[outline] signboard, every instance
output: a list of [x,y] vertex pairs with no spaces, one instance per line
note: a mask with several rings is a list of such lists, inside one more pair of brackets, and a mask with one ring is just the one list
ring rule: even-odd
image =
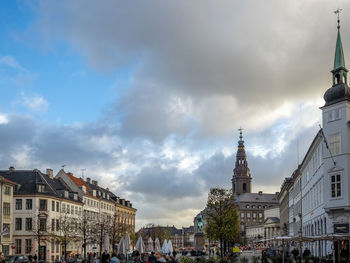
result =
[[348,234],[349,232],[349,224],[347,223],[343,223],[345,224],[334,224],[334,233],[337,234]]
[[240,251],[239,247],[233,247],[233,253],[239,253]]

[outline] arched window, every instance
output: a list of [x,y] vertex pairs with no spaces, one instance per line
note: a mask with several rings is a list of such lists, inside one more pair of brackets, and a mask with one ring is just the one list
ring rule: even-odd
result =
[[246,183],[243,183],[243,192],[246,192],[247,190]]

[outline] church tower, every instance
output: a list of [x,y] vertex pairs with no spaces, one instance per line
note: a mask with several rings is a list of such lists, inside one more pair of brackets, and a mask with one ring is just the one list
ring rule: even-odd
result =
[[251,180],[252,180],[248,166],[244,143],[242,133],[242,129],[239,129],[240,133],[240,139],[238,142],[238,150],[237,150],[235,167],[233,170],[232,185],[232,189],[234,194],[239,195],[243,193],[251,193]]
[[[347,70],[345,64],[344,53],[341,39],[339,17],[339,8],[336,12],[338,16],[337,36],[336,43],[333,69],[331,70],[332,76],[332,85],[324,94],[325,105],[322,108],[322,113],[323,133],[329,147],[323,147],[323,154],[324,168],[326,172],[325,177],[325,207],[329,208],[340,207],[345,207],[349,205],[350,201],[350,191],[349,193],[350,179],[349,175],[350,169],[350,132],[349,128],[350,120],[350,89],[347,83]],[[334,218],[337,218],[336,212],[334,212]],[[333,213],[331,208],[328,213]]]

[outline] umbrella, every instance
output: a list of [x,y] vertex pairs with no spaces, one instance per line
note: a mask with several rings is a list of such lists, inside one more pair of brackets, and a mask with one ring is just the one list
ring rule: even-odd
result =
[[108,252],[109,254],[110,248],[110,244],[109,235],[107,232],[104,238],[104,250]]
[[161,250],[163,254],[167,254],[168,252],[168,245],[167,240],[164,240]]
[[147,251],[150,252],[154,251],[153,241],[151,237],[150,237],[147,242]]
[[156,238],[155,241],[155,249],[154,247],[155,252],[160,252],[161,251],[160,242],[158,238]]
[[130,236],[131,235],[127,234],[124,240],[125,240],[125,246],[126,252],[128,252],[130,248]]
[[138,241],[137,239],[136,245],[135,247],[137,251],[139,251],[140,254],[144,253],[145,249],[145,246],[143,241],[142,236],[139,236]]
[[118,254],[124,254],[126,253],[125,248],[125,241],[123,237],[120,239],[120,241],[118,247]]
[[166,252],[171,254],[173,251],[173,246],[171,241],[169,238],[167,246],[168,251]]

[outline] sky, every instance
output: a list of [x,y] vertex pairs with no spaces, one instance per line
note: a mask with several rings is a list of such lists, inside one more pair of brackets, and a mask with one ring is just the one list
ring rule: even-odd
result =
[[209,189],[213,187],[230,188],[239,136],[238,128],[242,127],[249,165],[253,179],[253,191],[278,192],[285,177],[291,175],[301,161],[321,123],[321,108],[324,104],[323,94],[331,85],[331,73],[336,37],[336,18],[334,11],[339,7],[343,9],[341,16],[341,30],[346,62],[350,54],[350,2],[318,0],[296,1],[269,0],[265,1],[154,0],[144,1],[93,0],[21,1],[3,0],[0,9],[0,170],[14,165],[17,169],[53,169],[56,174],[62,167],[78,176],[91,177],[120,196],[130,200],[137,209],[136,229],[150,223],[181,227],[193,224],[193,217],[205,207]]

